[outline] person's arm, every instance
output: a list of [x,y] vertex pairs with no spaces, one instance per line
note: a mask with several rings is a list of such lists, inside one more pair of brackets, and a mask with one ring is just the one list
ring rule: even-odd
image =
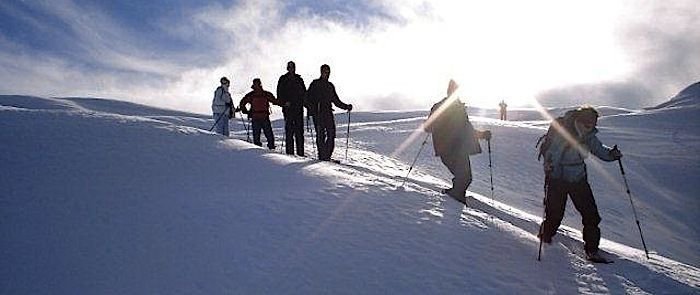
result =
[[347,104],[341,101],[338,96],[334,86],[333,84],[329,82],[329,83],[331,87],[331,101],[338,107],[345,110],[350,111],[351,111],[353,107],[352,104]]
[[279,99],[275,98],[275,97],[271,92],[267,92],[266,90],[265,94],[267,101],[275,105],[282,106],[283,106],[283,102]]
[[276,97],[278,98],[282,98],[283,96],[282,94],[283,90],[284,76],[280,76],[280,78],[279,78],[276,90]]
[[619,149],[614,149],[606,146],[601,143],[597,136],[593,135],[588,141],[588,145],[592,154],[593,154],[600,159],[604,161],[614,161],[622,157],[622,155]]
[[223,88],[221,87],[219,87],[215,90],[214,97],[212,104],[215,105],[220,101],[220,98],[223,93]]
[[246,109],[246,104],[250,103],[250,98],[249,94],[246,94],[241,100],[239,104],[239,108],[243,114],[248,114],[249,112],[247,108]]
[[305,94],[305,100],[304,98],[306,109],[307,107],[307,114],[313,116],[315,116],[317,111],[317,106],[318,102],[316,93],[317,91],[317,85],[316,81],[312,81],[312,83],[310,84],[308,89]]

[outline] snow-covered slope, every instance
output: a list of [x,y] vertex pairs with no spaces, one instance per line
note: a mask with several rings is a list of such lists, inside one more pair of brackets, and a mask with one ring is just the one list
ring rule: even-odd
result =
[[658,105],[648,109],[659,109],[663,108],[684,107],[693,107],[697,108],[700,104],[700,82],[697,82],[687,87],[672,98],[668,101],[664,103]]
[[[524,171],[537,164],[520,166],[523,150],[510,150],[507,146],[522,145],[541,130],[525,124],[476,119],[481,124],[494,128],[494,156],[497,203],[475,192],[469,209],[433,191],[447,180],[427,147],[404,189],[397,189],[420,142],[393,158],[388,156],[418,123],[422,118],[381,113],[354,115],[349,159],[340,165],[283,155],[245,143],[245,132],[237,119],[231,122],[237,139],[228,139],[205,131],[213,124],[209,117],[104,100],[0,96],[0,281],[0,294],[56,293],[61,294],[226,294],[274,293],[297,294],[322,293],[345,294],[584,293],[698,293],[700,273],[688,260],[663,258],[663,252],[647,261],[636,243],[614,238],[604,241],[603,248],[618,261],[611,265],[591,265],[580,258],[576,229],[566,228],[556,240],[563,244],[545,247],[543,260],[537,263],[536,214],[527,214],[540,200],[527,186],[537,185],[536,169]],[[475,191],[484,189],[484,157],[475,157]],[[633,173],[634,165],[629,168],[635,186],[648,175]],[[343,128],[339,128],[339,145],[336,156],[342,159],[342,144]],[[681,239],[697,242],[697,231]],[[682,216],[693,207],[672,212]],[[643,215],[643,226],[651,223],[648,215]],[[686,159],[697,159],[697,154],[683,154]],[[650,208],[642,201],[640,212]],[[663,247],[649,242],[654,250]],[[693,178],[678,173],[677,178]],[[315,150],[307,144],[309,155]]]

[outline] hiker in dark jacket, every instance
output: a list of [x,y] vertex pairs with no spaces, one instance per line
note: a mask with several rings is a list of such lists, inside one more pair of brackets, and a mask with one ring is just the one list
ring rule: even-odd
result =
[[333,104],[342,109],[349,111],[353,108],[352,104],[346,104],[340,100],[336,92],[334,85],[328,80],[330,75],[330,67],[325,64],[320,67],[321,77],[315,80],[311,83],[307,92],[307,104],[308,112],[313,118],[314,124],[316,131],[316,142],[318,149],[318,154],[319,160],[326,161],[330,161],[335,145],[336,129],[332,106]]
[[598,113],[593,107],[582,107],[572,112],[569,112],[561,122],[559,132],[552,132],[546,149],[543,153],[544,159],[545,187],[545,218],[541,225],[539,235],[543,242],[550,244],[562,221],[568,194],[576,209],[582,215],[584,247],[588,260],[601,260],[598,250],[600,239],[600,230],[598,226],[601,220],[590,185],[587,180],[586,166],[584,161],[591,153],[604,161],[614,161],[622,158],[622,153],[617,149],[604,146],[596,136],[598,131],[596,128]]
[[287,73],[280,77],[277,86],[277,97],[279,101],[283,106],[283,113],[285,124],[285,133],[286,153],[291,155],[294,154],[294,147],[296,142],[296,151],[298,156],[304,156],[303,114],[304,98],[306,92],[306,88],[303,79],[297,74],[295,74],[295,64],[292,60],[287,63]]
[[458,87],[456,81],[450,80],[447,91],[447,96],[433,106],[424,127],[426,132],[432,133],[432,137],[435,153],[454,176],[452,180],[452,187],[443,191],[447,194],[463,203],[466,203],[466,191],[472,180],[472,175],[469,156],[481,153],[481,150],[478,139],[490,140],[492,134],[487,130],[475,130],[469,120],[464,104],[454,94]]
[[[241,100],[239,106],[241,112],[248,115],[252,119],[253,141],[257,146],[262,146],[260,135],[262,129],[267,140],[267,147],[270,149],[275,149],[275,144],[274,137],[269,118],[270,112],[270,103],[277,105],[280,105],[273,95],[273,94],[267,91],[263,90],[260,78],[255,78],[251,87],[253,90],[245,95]],[[247,103],[251,105],[250,111],[246,107]]]

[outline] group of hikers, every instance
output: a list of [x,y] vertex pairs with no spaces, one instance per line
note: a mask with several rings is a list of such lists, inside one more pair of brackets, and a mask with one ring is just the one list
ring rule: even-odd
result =
[[316,142],[319,160],[330,161],[335,146],[336,128],[335,119],[333,113],[333,105],[349,112],[353,108],[352,104],[346,104],[340,100],[333,84],[329,80],[331,69],[326,63],[320,67],[320,77],[312,82],[307,89],[303,80],[300,75],[296,74],[296,64],[291,60],[287,64],[287,72],[279,78],[277,86],[277,96],[263,89],[260,78],[253,79],[252,91],[246,94],[240,101],[238,107],[234,107],[229,90],[230,80],[224,76],[220,80],[221,85],[216,89],[212,105],[212,109],[216,132],[226,136],[229,136],[228,120],[234,117],[235,113],[240,111],[251,119],[254,145],[262,146],[261,137],[261,129],[265,136],[268,149],[276,149],[275,141],[269,117],[271,104],[282,107],[282,111],[285,124],[285,153],[292,155],[296,152],[300,156],[305,156],[304,147],[304,122],[303,109],[306,108],[308,116],[312,118],[316,134]]
[[[588,182],[585,160],[591,153],[605,162],[619,160],[623,155],[616,146],[612,148],[603,145],[596,135],[598,131],[596,127],[599,114],[593,107],[584,106],[566,113],[552,122],[548,131],[539,141],[540,157],[544,159],[543,167],[545,178],[544,218],[541,224],[538,236],[541,243],[550,244],[563,218],[568,195],[582,217],[584,246],[587,259],[596,262],[605,261],[598,250],[600,239],[599,224],[601,220],[592,191]],[[335,127],[332,105],[348,111],[352,110],[352,105],[343,103],[339,98],[333,84],[329,81],[330,67],[324,64],[320,67],[321,76],[312,82],[307,90],[301,77],[295,73],[295,64],[291,60],[287,65],[287,73],[280,77],[277,87],[277,98],[269,92],[263,90],[260,79],[253,79],[252,91],[242,98],[238,108],[234,108],[228,89],[230,83],[227,78],[221,78],[221,85],[215,92],[212,108],[214,120],[225,117],[226,121],[215,124],[218,133],[228,135],[228,120],[238,111],[248,114],[253,123],[254,144],[261,146],[260,129],[264,131],[270,150],[275,148],[269,117],[269,103],[282,106],[285,122],[286,154],[294,154],[295,143],[297,155],[304,156],[303,121],[303,108],[305,107],[315,126],[319,160],[329,161],[334,149]],[[433,106],[422,128],[431,135],[435,153],[452,174],[452,186],[442,192],[466,205],[466,191],[473,180],[469,156],[481,153],[480,139],[490,141],[492,135],[489,130],[478,130],[473,127],[467,114],[465,105],[455,93],[459,86],[453,79],[448,82],[447,95]],[[501,101],[501,119],[505,120],[505,102]]]

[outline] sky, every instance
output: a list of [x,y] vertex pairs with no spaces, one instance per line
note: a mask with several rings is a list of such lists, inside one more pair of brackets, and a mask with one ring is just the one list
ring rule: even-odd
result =
[[543,1],[420,1],[416,0],[284,1],[271,0],[215,1],[174,0],[134,1],[84,1],[80,0],[0,1],[0,94],[22,94],[46,96],[105,97],[200,113],[210,113],[211,98],[221,76],[232,79],[232,91],[235,101],[250,90],[252,78],[261,78],[266,89],[274,92],[278,77],[286,72],[286,61],[293,60],[307,85],[319,76],[319,65],[329,64],[332,70],[331,77],[341,99],[361,110],[426,109],[445,95],[448,79],[455,79],[460,85],[459,96],[470,105],[495,108],[503,98],[512,107],[531,105],[535,100],[547,106],[564,106],[585,103],[633,108],[651,106],[665,101],[700,78],[700,10],[693,0]]

